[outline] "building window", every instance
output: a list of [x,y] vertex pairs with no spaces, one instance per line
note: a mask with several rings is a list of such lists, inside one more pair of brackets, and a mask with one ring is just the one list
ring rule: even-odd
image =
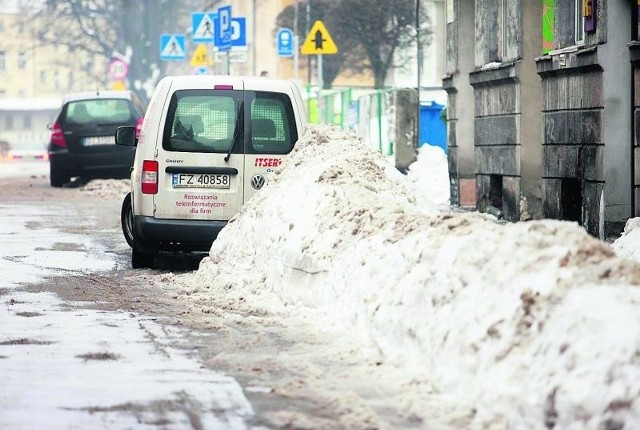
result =
[[26,68],[26,53],[24,52],[19,52],[18,55],[18,69],[23,70]]
[[32,126],[32,118],[31,114],[28,113],[24,115],[23,121],[24,129],[30,129]]
[[5,30],[4,21],[2,20],[0,20],[0,32],[4,32]]
[[11,115],[7,115],[5,118],[5,129],[8,130],[12,130],[13,128],[13,118]]
[[586,0],[555,0],[555,37],[554,49],[561,49],[584,44],[585,38],[585,23],[585,19],[584,15],[587,11],[586,6],[591,3]]
[[45,84],[47,79],[46,72],[47,71],[42,70],[44,71],[40,71],[40,82],[44,84],[44,82]]
[[522,36],[520,23],[521,19],[521,3],[508,0],[476,0],[475,6],[476,22],[476,34],[479,34],[480,39],[476,45],[476,58],[477,66],[482,66],[489,63],[510,61],[518,59],[521,51],[520,45]]
[[60,81],[58,71],[55,71],[54,74],[54,90],[58,91],[59,89],[60,91]]
[[0,72],[2,72],[6,71],[6,52],[4,51],[0,51]]
[[585,11],[583,10],[584,6],[584,0],[575,0],[574,7],[574,38],[575,44],[584,44],[585,31],[584,28],[584,19],[583,15]]

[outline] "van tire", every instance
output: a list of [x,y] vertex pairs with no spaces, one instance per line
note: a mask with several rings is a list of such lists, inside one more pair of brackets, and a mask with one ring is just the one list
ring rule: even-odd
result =
[[133,214],[133,210],[131,200],[131,193],[128,193],[125,197],[122,204],[121,215],[121,223],[122,231],[126,241],[130,247],[134,248],[134,233]]
[[143,268],[154,268],[155,254],[141,251],[135,247],[133,247],[132,250],[131,262],[132,268],[136,269]]

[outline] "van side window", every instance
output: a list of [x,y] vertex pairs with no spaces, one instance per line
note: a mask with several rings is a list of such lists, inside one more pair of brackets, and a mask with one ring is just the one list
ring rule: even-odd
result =
[[239,123],[238,114],[242,93],[230,91],[194,90],[185,90],[174,93],[170,102],[163,140],[163,148],[170,151],[193,152],[226,152],[232,143],[235,129]]
[[255,92],[255,96],[250,102],[250,142],[248,152],[255,153],[285,154],[291,151],[293,145],[297,140],[297,131],[291,102],[288,96],[280,93],[260,92]]

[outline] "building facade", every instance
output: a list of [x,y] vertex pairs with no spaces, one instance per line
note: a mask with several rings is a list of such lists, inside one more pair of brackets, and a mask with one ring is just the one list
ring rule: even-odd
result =
[[[640,100],[637,89],[640,59],[640,45],[637,41],[639,4],[636,0],[544,0],[532,2],[521,0],[448,0],[448,72],[445,81],[452,113],[449,118],[451,196],[458,195],[458,205],[474,207],[483,212],[495,207],[509,221],[542,218],[576,221],[593,235],[603,238],[620,233],[628,218],[639,215],[640,166],[635,160],[640,159],[637,136]],[[465,187],[469,182],[475,190],[474,203]],[[475,34],[469,35],[468,25],[475,29]]]

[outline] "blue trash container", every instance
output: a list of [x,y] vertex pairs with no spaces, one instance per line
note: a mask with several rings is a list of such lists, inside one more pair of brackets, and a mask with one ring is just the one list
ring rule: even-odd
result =
[[419,145],[428,144],[441,147],[447,154],[447,142],[446,123],[442,116],[442,112],[445,106],[432,101],[420,104],[420,124],[419,137],[420,135]]

